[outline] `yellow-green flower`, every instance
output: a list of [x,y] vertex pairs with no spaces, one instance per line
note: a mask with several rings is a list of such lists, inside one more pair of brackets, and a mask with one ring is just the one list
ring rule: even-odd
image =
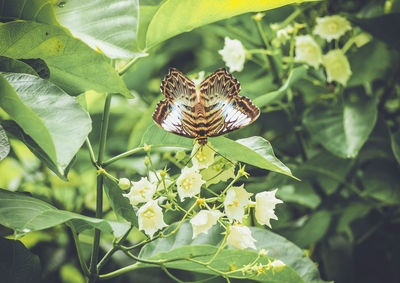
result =
[[340,83],[345,86],[352,73],[349,62],[347,58],[340,49],[335,50],[330,50],[327,54],[323,56],[323,65],[325,66],[327,75],[327,81],[330,82],[335,81]]
[[317,23],[317,24],[314,29],[314,33],[327,40],[327,41],[331,41],[333,39],[337,39],[344,35],[346,32],[352,28],[348,20],[340,16],[336,15],[332,16],[328,16],[316,19]]
[[310,35],[306,35],[304,36],[297,36],[296,39],[296,43],[295,54],[296,52],[295,61],[298,62],[303,62],[308,64],[314,67],[314,68],[318,68],[318,67],[322,60],[322,54],[321,49],[320,47]]

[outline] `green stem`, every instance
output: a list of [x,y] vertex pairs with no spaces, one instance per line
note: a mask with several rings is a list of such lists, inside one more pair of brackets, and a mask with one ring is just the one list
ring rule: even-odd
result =
[[94,153],[93,148],[90,141],[88,137],[86,139],[86,144],[88,148],[89,152],[90,159],[92,163],[96,168],[97,166],[97,161],[96,161]]
[[110,160],[105,161],[102,163],[103,167],[105,167],[118,160],[131,155],[138,152],[145,149],[143,148],[145,147],[140,147],[133,149],[118,155],[114,157],[109,159]]
[[89,271],[82,254],[82,252],[79,240],[78,235],[75,228],[71,224],[70,228],[72,233],[76,248],[79,262],[83,272],[86,276],[89,276]]
[[122,76],[137,62],[140,58],[148,56],[148,54],[144,52],[147,55],[141,56],[137,56],[133,58],[118,72],[120,76]]
[[[112,96],[111,94],[107,94],[105,102],[104,110],[101,123],[101,129],[99,146],[99,150],[97,162],[97,166],[101,167],[105,152],[106,139],[107,135],[109,121],[111,100]],[[96,282],[98,275],[97,264],[99,252],[100,238],[100,230],[95,228],[94,234],[92,251],[90,265],[89,270],[90,272],[89,283],[93,283]],[[96,208],[96,218],[102,218],[103,198],[103,187],[104,175],[100,174],[97,178]]]
[[[271,55],[266,55],[268,61],[274,78],[274,81],[280,85],[281,85],[282,82],[277,69],[276,63]],[[255,20],[260,35],[262,39],[266,49],[270,51],[271,47],[267,38],[265,34],[265,32],[261,24],[261,21]]]

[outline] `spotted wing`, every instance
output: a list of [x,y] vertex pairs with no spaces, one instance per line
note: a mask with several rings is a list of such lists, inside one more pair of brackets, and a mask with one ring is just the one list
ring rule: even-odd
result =
[[176,69],[171,68],[168,74],[161,83],[161,92],[165,95],[166,99],[161,101],[157,104],[156,109],[152,116],[155,123],[165,130],[176,134],[192,138],[196,137],[194,125],[195,123],[193,116],[196,97],[196,89],[194,83],[179,71]]
[[238,95],[240,91],[240,84],[236,79],[223,68],[216,71],[205,79],[200,86],[200,101],[204,106],[206,114],[207,127],[208,129],[207,136],[211,137],[225,134],[248,125],[257,119],[260,113],[259,109],[246,97]]

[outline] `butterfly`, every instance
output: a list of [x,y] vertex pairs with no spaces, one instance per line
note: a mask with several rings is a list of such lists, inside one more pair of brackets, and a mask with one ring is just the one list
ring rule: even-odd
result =
[[217,70],[206,78],[201,84],[197,86],[181,72],[174,68],[170,68],[168,73],[162,82],[160,89],[166,98],[158,103],[152,117],[156,124],[165,130],[186,137],[195,138],[200,145],[206,145],[208,137],[212,137],[219,136],[238,129],[248,125],[257,119],[260,113],[259,108],[252,103],[250,99],[244,96],[239,96],[240,88],[240,83],[229,73],[223,68]]

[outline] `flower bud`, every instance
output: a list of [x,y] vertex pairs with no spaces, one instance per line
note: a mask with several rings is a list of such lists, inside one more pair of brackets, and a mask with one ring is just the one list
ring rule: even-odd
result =
[[129,179],[125,178],[121,178],[119,181],[118,186],[121,188],[119,189],[125,190],[129,189],[131,187],[131,183]]

